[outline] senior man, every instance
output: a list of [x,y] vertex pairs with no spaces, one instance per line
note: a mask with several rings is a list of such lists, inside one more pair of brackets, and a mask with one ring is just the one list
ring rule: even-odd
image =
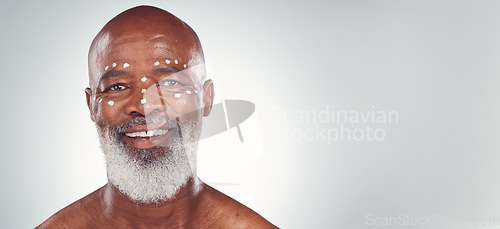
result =
[[203,116],[208,116],[211,110],[214,95],[213,82],[205,78],[204,55],[197,35],[188,25],[173,15],[161,9],[148,6],[140,6],[122,12],[106,24],[93,40],[89,53],[89,87],[85,91],[91,119],[95,122],[106,159],[108,183],[94,192],[59,211],[44,222],[39,228],[276,228],[272,224],[250,209],[202,182],[196,175],[196,154]]

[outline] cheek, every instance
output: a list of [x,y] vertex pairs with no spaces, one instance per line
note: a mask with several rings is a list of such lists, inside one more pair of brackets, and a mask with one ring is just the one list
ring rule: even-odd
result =
[[179,92],[168,95],[168,96],[169,97],[163,96],[165,100],[168,104],[171,110],[180,116],[186,115],[190,115],[192,113],[198,113],[200,110],[200,99],[198,95],[191,90],[187,90],[183,92]]
[[120,107],[123,102],[118,99],[119,98],[114,98],[107,96],[101,96],[94,99],[94,111],[96,122],[101,123],[112,124],[112,121],[117,119],[119,115],[121,109]]
[[[166,105],[165,111],[170,112],[178,117],[179,116],[190,113],[199,109],[200,103],[200,99],[198,89],[193,86],[184,86],[176,85],[174,86],[158,86],[160,87],[153,86],[147,90],[148,92],[146,93],[147,97],[154,97],[150,99],[147,98],[148,104],[150,101],[153,103],[157,102]],[[159,99],[155,99],[153,98],[161,98]]]

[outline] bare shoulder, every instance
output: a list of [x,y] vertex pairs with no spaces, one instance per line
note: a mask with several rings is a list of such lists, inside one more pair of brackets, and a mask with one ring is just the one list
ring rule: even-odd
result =
[[211,187],[207,185],[207,194],[206,201],[210,203],[211,211],[215,213],[214,218],[214,222],[210,228],[278,228],[272,224],[260,215],[254,211],[230,197]]
[[92,214],[96,212],[96,206],[98,206],[98,200],[100,193],[101,188],[78,200],[57,212],[36,228],[38,229],[51,228],[63,229],[70,228],[86,228],[91,225],[89,220],[96,217]]

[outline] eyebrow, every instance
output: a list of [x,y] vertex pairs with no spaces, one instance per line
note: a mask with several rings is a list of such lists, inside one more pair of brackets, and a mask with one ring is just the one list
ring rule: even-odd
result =
[[[126,75],[130,74],[126,71],[120,70],[110,70],[102,75],[99,81],[100,84],[103,80],[105,80],[120,76]],[[153,73],[156,74],[171,74],[176,73],[181,71],[182,70],[175,66],[164,66],[166,67],[161,67],[154,70]]]
[[127,75],[128,73],[128,72],[121,70],[112,70],[110,71],[109,71],[102,75],[100,79],[99,83],[106,79],[108,79],[113,78],[118,76]]
[[153,71],[154,74],[166,74],[164,73],[170,74],[175,73],[181,71],[180,69],[174,66],[166,66],[158,68]]

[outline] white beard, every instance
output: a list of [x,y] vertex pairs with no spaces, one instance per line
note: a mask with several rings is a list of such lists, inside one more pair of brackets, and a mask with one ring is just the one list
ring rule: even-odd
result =
[[[110,184],[114,186],[121,192],[133,200],[142,203],[153,203],[168,200],[175,196],[181,187],[185,185],[189,179],[196,175],[196,153],[198,145],[191,134],[191,128],[196,128],[192,125],[181,129],[185,140],[175,139],[169,146],[170,150],[161,157],[146,161],[143,159],[131,156],[129,152],[132,148],[114,137],[110,136],[109,128],[102,129],[97,126],[99,132],[101,145],[105,155],[107,167],[107,175]],[[147,152],[147,150],[142,150],[142,152]]]

